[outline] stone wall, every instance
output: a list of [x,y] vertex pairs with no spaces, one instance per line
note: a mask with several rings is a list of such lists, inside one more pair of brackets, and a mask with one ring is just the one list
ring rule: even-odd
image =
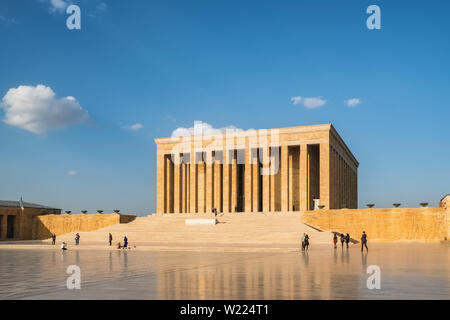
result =
[[56,209],[34,208],[25,208],[22,210],[18,207],[0,207],[0,239],[7,239],[7,216],[15,216],[14,231],[14,239],[21,240],[28,240],[32,239],[32,228],[34,217],[52,214],[53,215],[59,215],[62,210]]
[[349,233],[352,238],[359,240],[363,231],[365,231],[369,240],[382,241],[395,241],[404,240],[427,241],[440,241],[448,239],[449,226],[448,215],[450,209],[442,208],[421,207],[417,208],[361,209],[349,209],[309,211],[304,213],[301,218],[302,222],[322,230],[339,232],[340,233]]
[[68,233],[73,232],[91,231],[109,226],[114,224],[127,223],[134,220],[137,216],[117,214],[88,214],[66,215],[51,215],[37,216],[33,218],[32,229],[32,239],[36,240],[49,239],[54,232],[57,236]]

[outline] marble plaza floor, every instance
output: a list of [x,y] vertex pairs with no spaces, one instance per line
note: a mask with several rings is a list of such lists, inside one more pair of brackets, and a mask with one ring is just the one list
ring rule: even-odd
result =
[[[0,299],[450,299],[450,246],[441,244],[409,243],[369,243],[369,253],[362,254],[358,245],[354,244],[348,249],[333,249],[332,245],[319,244],[311,247],[308,253],[296,252],[176,252],[104,250],[77,250],[62,252],[57,248],[49,250],[29,249],[0,249]],[[81,270],[81,289],[68,290],[66,286],[67,275],[66,270],[69,265],[78,265]],[[368,289],[366,283],[369,276],[366,269],[371,265],[378,265],[381,271],[381,289]]]

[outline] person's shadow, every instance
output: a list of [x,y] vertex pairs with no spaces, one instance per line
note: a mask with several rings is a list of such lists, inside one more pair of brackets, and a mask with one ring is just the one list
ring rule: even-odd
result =
[[309,258],[308,251],[304,250],[306,251],[302,251],[303,262],[305,267],[308,267],[309,265]]
[[367,264],[367,251],[365,254],[364,251],[361,251],[361,262],[363,266],[366,266]]

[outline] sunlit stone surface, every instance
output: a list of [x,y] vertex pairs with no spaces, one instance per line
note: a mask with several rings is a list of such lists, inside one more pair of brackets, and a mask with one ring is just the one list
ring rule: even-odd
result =
[[[125,251],[93,251],[85,250],[61,252],[57,250],[0,249],[0,299],[446,299],[450,298],[450,246],[438,244],[369,243],[369,253],[362,254],[358,245],[353,245],[348,249],[333,249],[332,245],[312,245],[308,253],[220,253]],[[74,263],[81,268],[81,290],[66,289],[66,268]],[[378,265],[381,269],[381,290],[369,290],[366,285],[368,275],[365,271],[369,265]]]

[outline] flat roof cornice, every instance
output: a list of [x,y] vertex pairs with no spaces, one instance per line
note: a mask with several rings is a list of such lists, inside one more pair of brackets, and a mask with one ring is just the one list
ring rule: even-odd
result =
[[[305,126],[285,127],[278,128],[260,129],[255,130],[259,136],[263,136],[269,134],[273,130],[278,130],[280,134],[297,133],[315,132],[324,131],[330,131],[333,125],[330,124],[321,124],[317,125],[309,125]],[[154,140],[156,144],[175,143],[184,137],[180,136],[178,137],[171,137],[155,138]],[[244,137],[248,135],[249,131],[253,131],[251,129],[250,130],[230,132],[230,134],[234,137],[244,136]],[[197,136],[198,137],[206,140],[215,136],[220,135],[224,135],[227,133],[221,133],[219,134],[197,135],[192,136],[195,141]]]

